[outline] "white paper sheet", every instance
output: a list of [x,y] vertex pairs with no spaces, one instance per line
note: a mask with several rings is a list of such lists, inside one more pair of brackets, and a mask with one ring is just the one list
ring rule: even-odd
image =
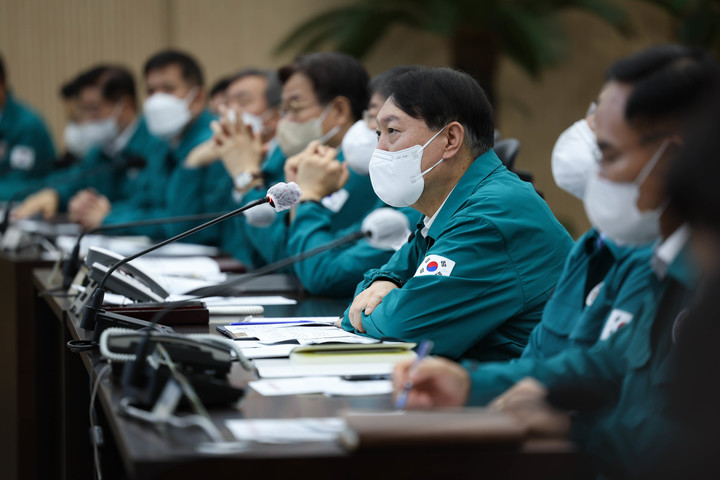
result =
[[[231,297],[210,297],[202,299],[207,305],[222,306],[259,305],[292,305],[297,304],[297,300],[281,296],[274,296],[253,296]],[[196,297],[185,295],[180,295],[176,294],[168,297],[168,301],[184,300],[193,299]]]
[[[147,272],[159,274],[164,276],[185,277],[217,282],[221,282],[226,279],[226,275],[221,272],[218,263],[210,257],[184,257],[180,258],[162,257],[142,257],[130,262]],[[187,290],[197,287],[191,286]]]
[[350,381],[344,380],[338,376],[331,376],[323,377],[318,377],[287,378],[281,379],[263,379],[250,382],[249,385],[256,391],[265,396],[291,395],[315,393],[322,393],[328,395],[341,395],[346,396],[391,394],[393,389],[391,380],[357,381]]
[[[123,256],[128,256],[137,253],[153,244],[150,238],[143,236],[127,236],[115,237],[100,235],[85,235],[81,242],[80,256],[85,257],[90,246],[99,246],[115,252]],[[193,256],[218,256],[219,248],[203,245],[177,242],[167,245],[147,255],[152,256],[183,257]],[[56,238],[56,245],[65,252],[70,254],[78,237],[61,235]]]
[[299,364],[291,363],[289,359],[259,359],[254,361],[258,374],[262,378],[286,378],[316,376],[368,375],[377,375],[392,374],[394,363],[347,363],[325,364]]
[[292,340],[297,340],[301,343],[316,343],[320,341],[327,341],[331,339],[340,341],[360,343],[377,342],[377,340],[367,338],[343,330],[333,326],[318,326],[310,324],[299,325],[232,325],[226,326],[226,329],[236,334],[243,333],[248,337],[258,338],[263,343],[270,344]]
[[263,345],[259,347],[241,348],[241,350],[244,356],[249,359],[254,359],[275,358],[282,357],[287,358],[294,348],[298,347],[298,345],[286,344],[281,344],[279,345]]
[[345,421],[339,418],[297,418],[295,419],[235,419],[226,421],[226,426],[238,440],[243,440],[264,443],[285,443],[334,441],[342,431],[347,428]]

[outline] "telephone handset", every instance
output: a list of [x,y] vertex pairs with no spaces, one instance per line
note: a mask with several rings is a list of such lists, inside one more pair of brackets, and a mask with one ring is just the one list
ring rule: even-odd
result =
[[[123,378],[124,388],[134,401],[149,408],[158,403],[160,397],[164,391],[172,369],[167,366],[168,358],[190,383],[204,405],[223,405],[237,402],[244,391],[230,385],[227,378],[233,362],[239,362],[242,367],[249,371],[253,369],[253,364],[244,356],[235,342],[218,336],[205,334],[185,335],[155,331],[137,331],[113,327],[104,330],[100,337],[99,344],[101,354],[113,363],[142,362],[141,370],[136,372],[146,378],[138,384],[128,377],[128,385]],[[147,341],[147,351],[150,355],[145,359],[137,359],[135,354],[141,341]],[[157,349],[160,344],[167,354],[164,361]],[[130,364],[126,368],[139,368]]]
[[[164,302],[170,294],[146,273],[136,266],[126,263],[122,268],[114,271],[107,281],[105,286],[108,291],[120,294],[136,302]],[[90,247],[85,263],[87,269],[87,273],[78,272],[78,278],[85,274],[85,279],[77,283],[85,284],[85,291],[79,294],[69,309],[72,314],[80,316],[90,301],[98,285],[110,267],[124,258],[116,253],[100,247]],[[85,327],[91,329],[95,327]]]
[[[171,294],[137,266],[127,263],[113,273],[106,283],[107,290],[118,293],[138,302],[163,302]],[[89,275],[90,279],[99,282],[111,266],[124,258],[116,253],[100,247],[91,247],[86,258],[85,262],[90,270]]]

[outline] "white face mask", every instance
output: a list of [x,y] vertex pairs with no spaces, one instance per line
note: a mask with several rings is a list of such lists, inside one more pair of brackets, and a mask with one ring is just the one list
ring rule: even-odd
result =
[[192,117],[189,106],[196,96],[197,87],[193,87],[185,98],[179,98],[174,95],[161,92],[155,93],[145,100],[143,110],[148,129],[153,135],[163,138],[168,139],[175,137],[188,124]]
[[556,184],[562,189],[582,200],[584,196],[588,180],[596,174],[599,168],[599,161],[601,157],[601,152],[597,146],[595,134],[590,128],[587,121],[583,119],[576,122],[562,133],[557,140],[552,152],[552,171]]
[[83,157],[93,145],[83,135],[81,127],[81,124],[74,122],[68,122],[64,130],[64,140],[66,148],[70,153],[77,157]]
[[376,131],[369,128],[364,120],[359,120],[351,127],[342,139],[341,146],[345,160],[349,168],[360,175],[367,176],[369,172],[369,164],[378,141]]
[[[256,115],[243,111],[241,115],[242,121],[244,125],[250,126],[254,135],[256,135],[263,132],[264,128],[264,124],[263,117]],[[237,114],[235,110],[229,109],[227,113],[229,119],[233,124],[237,124]]]
[[305,149],[308,144],[315,140],[319,140],[323,144],[335,135],[340,130],[340,126],[335,126],[323,136],[322,129],[322,123],[330,111],[331,105],[328,105],[320,116],[303,122],[292,122],[283,117],[278,123],[276,134],[276,139],[282,151],[287,158],[296,155]]
[[640,187],[651,173],[667,147],[669,141],[665,140],[648,163],[641,171],[633,182],[618,183],[596,175],[591,176],[588,182],[584,202],[586,213],[592,224],[619,245],[641,245],[646,244],[660,237],[660,218],[666,207],[667,202],[655,209],[648,211],[640,211],[637,206]]
[[392,152],[375,149],[369,164],[369,172],[371,183],[376,194],[382,201],[391,206],[398,207],[405,207],[415,204],[422,194],[424,189],[424,176],[443,161],[443,157],[426,171],[421,170],[422,155],[425,148],[445,129],[447,124],[423,145],[416,145],[396,152]]
[[75,155],[80,157],[85,155],[90,149],[96,146],[102,147],[106,145],[116,138],[120,132],[117,124],[118,108],[116,107],[113,114],[105,119],[92,121],[81,123],[69,122],[66,126],[64,133],[64,138],[67,149]]

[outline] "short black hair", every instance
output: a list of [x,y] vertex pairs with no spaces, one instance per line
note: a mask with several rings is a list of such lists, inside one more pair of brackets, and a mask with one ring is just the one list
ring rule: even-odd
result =
[[6,82],[6,74],[5,67],[2,55],[0,55],[0,84],[5,84]]
[[673,44],[653,46],[620,60],[611,66],[607,73],[607,80],[630,84],[633,88],[627,101],[624,118],[630,123],[649,120],[682,119],[693,114],[703,104],[711,86],[718,78],[718,64],[708,53],[698,48]]
[[420,65],[402,65],[401,66],[397,66],[384,71],[371,79],[368,85],[368,92],[371,98],[376,93],[387,99],[389,96],[388,85],[390,80],[405,73],[422,68]]
[[129,96],[135,106],[137,100],[137,96],[134,78],[131,72],[127,69],[120,66],[102,64],[94,66],[87,70],[80,72],[76,77],[65,84],[61,90],[61,96],[66,99],[76,96],[84,89],[88,87],[96,87],[100,88],[102,97],[111,102],[116,102],[121,98],[125,96]]
[[110,67],[109,65],[101,64],[80,72],[72,81],[75,85],[77,95],[78,93],[85,88],[99,85],[100,79],[103,75]]
[[494,146],[493,109],[485,93],[476,80],[466,73],[448,67],[420,67],[396,77],[389,81],[387,88],[388,96],[396,106],[411,117],[423,120],[431,130],[439,130],[453,121],[459,122],[465,130],[465,142],[474,157],[482,155]]
[[297,57],[292,64],[279,68],[278,73],[280,80],[283,84],[293,75],[297,73],[302,73],[310,79],[316,96],[321,104],[326,105],[336,97],[342,96],[348,99],[350,103],[354,120],[359,120],[367,106],[369,99],[367,88],[369,77],[363,65],[355,58],[347,54],[335,52],[317,52]]
[[668,194],[672,204],[679,213],[694,226],[701,226],[720,234],[720,190],[717,183],[720,178],[720,162],[717,157],[717,153],[720,149],[720,104],[717,93],[720,88],[716,86],[712,101],[707,102],[703,112],[688,124],[683,145],[671,165],[669,173],[666,178]]
[[223,92],[227,89],[231,82],[233,76],[227,76],[221,78],[214,83],[209,92],[209,96],[212,97],[218,94]]
[[114,66],[107,69],[101,77],[99,81],[101,88],[103,98],[112,102],[116,102],[126,96],[130,96],[133,105],[137,105],[137,98],[135,81],[131,72],[125,68]]
[[144,66],[143,72],[146,77],[152,70],[162,69],[171,65],[176,65],[180,66],[183,79],[191,86],[204,86],[204,80],[203,73],[197,61],[188,54],[177,50],[169,50],[160,51],[148,59]]
[[62,84],[59,93],[60,97],[65,100],[69,100],[75,98],[79,94],[79,90],[78,85],[75,78],[74,78]]
[[282,83],[279,80],[277,71],[269,70],[265,70],[253,68],[248,68],[242,70],[234,75],[230,80],[230,84],[243,78],[250,76],[258,76],[266,79],[267,83],[265,95],[268,107],[275,107],[281,104]]

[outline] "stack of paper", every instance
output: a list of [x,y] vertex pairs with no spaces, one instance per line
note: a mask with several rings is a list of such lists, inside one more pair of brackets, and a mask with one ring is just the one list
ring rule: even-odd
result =
[[251,382],[248,385],[263,396],[274,396],[319,393],[329,395],[353,396],[360,395],[379,395],[392,393],[392,382],[388,380],[356,381],[345,380],[338,376],[331,376],[321,377],[286,378],[282,379],[263,379]]
[[346,428],[345,422],[338,418],[298,418],[294,419],[236,419],[227,421],[226,426],[238,440],[244,440],[265,443],[327,442],[335,441]]

